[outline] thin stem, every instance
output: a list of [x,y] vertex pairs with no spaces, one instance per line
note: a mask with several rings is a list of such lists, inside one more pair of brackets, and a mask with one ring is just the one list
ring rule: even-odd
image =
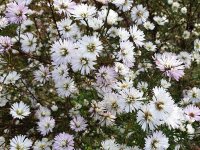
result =
[[63,39],[62,38],[62,37],[58,28],[55,15],[54,12],[53,6],[50,0],[48,0],[48,1],[50,8],[53,21],[56,27],[56,29],[58,33],[59,38]]

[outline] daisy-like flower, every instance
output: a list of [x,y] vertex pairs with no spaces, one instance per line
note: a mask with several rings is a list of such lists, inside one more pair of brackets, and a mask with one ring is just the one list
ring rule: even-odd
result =
[[61,80],[67,77],[68,77],[69,72],[68,71],[68,66],[66,64],[62,64],[58,66],[53,67],[55,68],[54,69],[51,73],[52,73],[52,77],[55,83],[59,80]]
[[110,2],[116,5],[121,5],[126,1],[124,0],[110,0]]
[[[129,70],[128,66],[124,65],[124,64],[119,62],[115,62],[115,71],[120,75],[124,76],[129,74],[130,72],[130,68]],[[125,77],[125,79],[126,81],[124,82],[130,82],[128,83],[130,86],[131,82],[132,81],[129,81],[129,77]],[[126,86],[124,87],[122,85],[122,88],[127,88]]]
[[63,97],[67,97],[71,95],[72,94],[76,93],[77,91],[76,85],[75,84],[73,80],[74,79],[72,79],[69,77],[65,78],[64,78],[60,80],[59,79],[56,83],[55,81],[55,87],[59,96]]
[[155,27],[156,26],[152,23],[148,21],[147,20],[144,24],[145,29],[149,30],[153,30]]
[[125,65],[129,67],[132,67],[134,64],[135,60],[134,55],[135,55],[134,50],[135,47],[134,47],[132,42],[128,41],[124,41],[126,42],[120,42],[120,50],[117,54],[117,56],[118,60],[122,60]]
[[77,33],[78,32],[80,32],[78,26],[74,23],[72,23],[72,20],[68,18],[64,18],[66,19],[63,19],[59,22],[57,22],[57,25],[60,32],[64,38],[68,38],[73,39],[70,37],[74,37]]
[[178,58],[184,63],[185,67],[186,68],[190,68],[192,62],[192,58],[191,54],[185,51],[183,51],[179,53]]
[[108,31],[109,32],[107,32],[109,37],[114,38],[118,36],[118,31],[119,33],[118,28],[114,27],[111,27]]
[[10,109],[10,114],[11,114],[13,118],[23,119],[24,118],[30,114],[30,110],[29,106],[28,106],[21,101],[18,103],[17,102],[12,105]]
[[51,111],[46,107],[40,106],[38,110],[36,111],[35,115],[37,119],[41,119],[42,117],[46,117],[51,115]]
[[71,63],[72,53],[76,52],[75,51],[75,47],[74,43],[70,40],[58,40],[60,41],[56,41],[52,46],[51,51],[52,52],[51,57],[53,61],[56,65],[65,64],[69,63],[70,61]]
[[8,24],[8,19],[4,17],[0,17],[0,29],[5,28]]
[[86,130],[87,124],[85,120],[82,116],[77,116],[73,117],[73,118],[70,122],[70,128],[75,131],[78,132]]
[[158,118],[162,120],[164,120],[167,116],[168,118],[169,113],[173,110],[174,105],[174,101],[173,101],[171,96],[170,95],[164,88],[160,87],[155,87],[153,90],[154,96],[153,94],[153,99],[150,103],[150,108],[151,106],[154,115]]
[[155,44],[154,46],[152,42],[147,42],[144,44],[144,48],[148,51],[149,51],[153,52],[156,51],[156,46]]
[[125,78],[125,80],[119,81],[113,84],[113,89],[114,89],[120,92],[126,89],[127,89],[131,88],[133,84],[132,80],[128,79],[130,78]]
[[103,149],[104,150],[120,150],[120,148],[119,144],[116,143],[115,139],[108,139],[106,140],[101,142],[101,146]]
[[33,142],[29,139],[25,137],[27,136],[21,135],[17,135],[19,136],[16,136],[10,140],[10,150],[29,150],[31,147]]
[[188,98],[194,103],[199,103],[200,101],[200,88],[194,87],[192,89],[187,92]]
[[133,0],[120,0],[123,2],[120,3],[116,3],[115,5],[120,9],[118,10],[122,10],[124,12],[129,11],[132,6],[133,2]]
[[90,114],[91,112],[91,116],[89,116],[96,120],[100,120],[101,116],[100,116],[103,112],[105,109],[102,103],[101,102],[97,102],[94,100],[92,100],[90,109],[89,110]]
[[170,112],[168,117],[164,120],[167,125],[169,128],[170,129],[178,129],[179,127],[179,130],[182,124],[185,120],[184,115],[184,113],[181,107],[180,109],[178,106],[174,106],[172,109],[172,111]]
[[11,38],[7,36],[0,36],[0,53],[1,53],[10,49],[13,43],[12,42]]
[[72,63],[72,67],[73,71],[78,72],[76,71],[80,71],[82,75],[84,75],[88,74],[93,70],[95,69],[94,66],[96,64],[95,60],[96,62],[96,58],[91,55],[89,55],[86,53],[84,53],[84,51],[79,50],[77,51],[73,54],[71,65]]
[[177,56],[173,53],[164,52],[163,54],[155,54],[154,59],[154,60],[156,64],[158,69],[159,67],[160,71],[164,72],[165,75],[171,78],[173,78],[178,81],[184,74],[185,65],[184,67],[183,62],[178,59],[178,56]]
[[197,38],[194,42],[194,49],[195,51],[199,51],[200,53],[200,40],[198,39]]
[[114,115],[122,113],[124,108],[124,101],[123,101],[121,96],[115,93],[106,93],[104,96],[103,100],[102,102],[107,111],[112,113]]
[[37,130],[44,136],[48,134],[48,133],[53,131],[53,129],[55,126],[55,121],[52,117],[48,116],[46,117],[44,117],[40,118],[39,122],[37,122],[38,126],[38,129]]
[[6,73],[2,75],[4,76],[0,77],[0,82],[6,84],[14,84],[19,78],[20,80],[20,76],[16,71],[12,71],[7,74]]
[[103,125],[107,126],[110,126],[114,125],[116,117],[116,116],[109,112],[106,112],[101,114],[103,116],[100,118],[100,122],[101,126],[105,126]]
[[119,28],[118,31],[118,36],[119,36],[121,41],[127,41],[129,39],[130,35],[130,33],[124,28]]
[[63,13],[67,15],[68,16],[70,16],[70,14],[73,10],[76,5],[76,3],[71,0],[54,0],[53,3],[54,8],[61,14]]
[[42,65],[39,67],[39,70],[36,70],[34,73],[35,80],[41,83],[44,83],[49,80],[50,76],[50,74],[49,67],[46,67]]
[[131,112],[137,110],[141,107],[141,100],[143,100],[143,92],[141,92],[138,90],[134,88],[128,88],[130,89],[125,89],[120,92],[121,95],[123,100],[125,103],[124,111],[128,113],[129,112]]
[[78,49],[84,53],[88,54],[88,56],[90,56],[94,57],[99,56],[99,55],[101,52],[103,48],[102,43],[97,36],[83,36],[81,40],[78,41],[77,46],[78,44]]
[[161,87],[166,88],[164,89],[168,89],[171,85],[172,84],[168,81],[164,79],[161,79]]
[[21,23],[25,20],[27,19],[27,15],[29,12],[29,10],[27,6],[26,5],[25,1],[20,1],[19,3],[13,2],[8,4],[7,6],[6,13],[6,17],[10,23],[17,23],[15,24]]
[[158,121],[155,116],[154,116],[151,108],[150,105],[144,105],[140,108],[142,109],[138,111],[137,116],[137,121],[144,131],[147,130],[148,130],[148,128],[151,130],[155,129],[156,125],[157,127]]
[[144,5],[137,5],[135,8],[134,6],[131,12],[131,16],[133,21],[135,21],[138,25],[143,23],[147,21],[145,20],[147,20],[149,16],[149,12],[147,11],[145,7],[142,6]]
[[134,26],[130,27],[130,34],[133,39],[133,40],[137,47],[140,47],[144,45],[144,42],[145,38],[144,40],[145,35],[144,35],[143,31],[139,30],[137,26],[133,25]]
[[117,73],[116,72],[114,68],[107,66],[109,67],[103,66],[98,70],[98,73],[96,73],[97,84],[100,86],[106,86],[111,85],[116,82]]
[[21,36],[21,45],[22,43],[21,47],[22,45],[22,50],[26,52],[32,52],[36,50],[37,42],[36,44],[37,40],[32,33],[27,33],[22,35]]
[[93,30],[97,30],[102,28],[100,27],[102,27],[104,23],[103,24],[103,20],[98,17],[99,18],[92,18],[88,20],[88,23],[89,27],[93,28]]
[[54,139],[53,149],[56,150],[74,150],[74,139],[73,135],[71,135],[67,133],[63,133],[65,132],[58,134]]
[[167,149],[169,146],[168,140],[169,141],[167,137],[160,131],[157,131],[153,133],[154,134],[146,138],[145,139],[145,145],[144,150],[167,150]]
[[98,11],[98,14],[99,18],[105,22],[107,17],[107,24],[111,25],[116,24],[119,18],[118,17],[118,13],[111,9],[109,10],[109,14],[107,9],[102,9],[104,10]]
[[200,121],[200,109],[197,107],[193,105],[188,105],[184,110],[185,116],[187,121],[188,120],[189,122]]
[[51,150],[51,148],[50,148],[52,144],[53,143],[46,138],[42,138],[42,139],[40,142],[39,140],[35,141],[33,148],[33,150]]
[[159,25],[163,25],[162,26],[169,21],[168,20],[166,17],[167,16],[161,16],[163,17],[157,16],[156,16],[153,18],[155,22]]
[[96,7],[90,5],[84,4],[80,4],[76,5],[76,6],[72,12],[72,14],[75,18],[79,20],[83,19],[87,19],[87,20],[93,17],[96,13]]

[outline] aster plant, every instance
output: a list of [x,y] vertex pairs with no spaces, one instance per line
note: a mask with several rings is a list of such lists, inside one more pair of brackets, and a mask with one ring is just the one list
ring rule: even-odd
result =
[[123,150],[200,150],[200,23],[200,0],[82,0],[5,0],[0,2],[0,149],[23,150]]

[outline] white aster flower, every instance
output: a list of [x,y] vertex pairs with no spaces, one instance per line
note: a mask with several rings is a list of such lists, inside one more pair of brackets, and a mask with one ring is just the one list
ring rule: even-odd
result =
[[159,122],[158,121],[154,115],[150,106],[151,105],[144,105],[140,108],[142,109],[138,111],[137,116],[137,121],[141,127],[144,131],[149,129],[151,130],[155,129],[155,128]]
[[107,20],[107,24],[112,25],[116,24],[119,18],[118,17],[118,13],[111,9],[110,8],[109,13],[107,9],[104,9],[98,12],[98,14],[99,18],[105,22],[105,20]]
[[46,107],[40,106],[37,110],[35,114],[36,118],[39,119],[43,117],[50,116],[51,115],[51,111]]
[[93,30],[97,30],[102,28],[100,27],[102,27],[104,23],[103,24],[103,20],[98,17],[96,18],[92,18],[88,20],[88,23],[89,27],[93,28]]
[[135,59],[134,54],[135,56],[134,48],[136,47],[134,47],[132,42],[128,41],[123,41],[125,42],[120,42],[120,50],[117,54],[117,60],[122,60],[125,65],[129,67],[132,67],[134,65]]
[[194,87],[190,90],[189,90],[187,94],[189,99],[194,103],[199,103],[200,101],[200,88]]
[[130,33],[124,28],[119,28],[118,31],[118,35],[121,41],[127,41],[129,39],[130,35]]
[[124,103],[125,105],[124,101],[123,101],[121,96],[115,93],[106,93],[103,98],[103,101],[102,102],[107,111],[112,113],[114,115],[122,113],[122,112],[124,108]]
[[40,118],[39,122],[37,122],[38,127],[37,130],[44,136],[48,134],[48,133],[53,131],[53,129],[55,126],[55,121],[52,117],[48,116],[46,117],[44,117]]
[[90,57],[94,57],[99,56],[99,55],[103,49],[102,43],[98,37],[96,36],[84,36],[78,41],[77,45],[79,50],[86,55],[88,55]]
[[199,51],[200,53],[200,40],[198,39],[197,38],[194,42],[194,49],[195,51]]
[[[80,32],[78,26],[77,27],[76,23],[72,23],[72,20],[68,18],[64,18],[66,19],[62,19],[61,21],[57,22],[58,29],[60,32],[62,36],[62,37],[72,39],[73,41],[73,37],[76,36],[77,32]],[[65,40],[63,43],[65,44]],[[59,43],[62,44],[62,42]],[[54,48],[56,48],[55,46]]]
[[8,21],[7,18],[3,17],[0,17],[0,31],[3,27],[4,28],[8,25]]
[[68,77],[66,78],[64,78],[60,80],[57,80],[55,83],[55,87],[59,96],[64,97],[68,97],[72,95],[73,94],[77,93],[77,89],[75,84],[72,78]]
[[174,103],[174,101],[173,101],[171,96],[170,95],[164,88],[160,87],[155,87],[153,90],[154,96],[153,94],[153,99],[150,103],[150,107],[152,108],[152,111],[154,115],[155,116],[160,120],[165,120],[166,117],[168,117],[170,112],[173,111]]
[[22,50],[28,53],[28,52],[32,52],[36,50],[37,42],[36,44],[37,40],[32,33],[27,33],[22,35],[21,36],[21,45],[22,43],[21,47],[22,45]]
[[167,150],[168,146],[169,147],[168,139],[161,131],[157,131],[152,134],[154,135],[149,136],[146,138],[145,139],[145,146],[144,150]]
[[39,70],[36,70],[34,73],[35,80],[41,83],[44,83],[50,79],[50,74],[49,67],[46,67],[42,65],[39,67]]
[[54,0],[53,3],[55,9],[61,14],[63,13],[69,16],[70,16],[70,14],[73,10],[76,5],[76,3],[71,0]]
[[30,110],[29,106],[28,106],[21,101],[18,103],[17,102],[12,105],[10,109],[10,114],[11,114],[13,118],[23,119],[24,118],[30,114]]
[[96,64],[95,60],[96,62],[96,57],[94,57],[91,55],[89,55],[83,51],[77,50],[79,51],[76,51],[73,55],[71,65],[72,63],[72,67],[73,71],[78,72],[76,71],[80,71],[82,75],[84,75],[88,74],[93,70],[95,69],[94,66]]
[[138,25],[143,23],[146,22],[146,21],[149,16],[149,12],[145,9],[147,8],[142,6],[144,5],[137,5],[135,8],[134,6],[131,12],[131,16],[133,21],[135,21]]
[[33,150],[51,150],[51,148],[52,142],[50,141],[46,138],[42,138],[42,140],[39,140],[35,141],[33,148]]
[[154,20],[157,24],[162,26],[166,23],[168,23],[168,18],[167,20],[166,16],[160,16],[162,17],[158,16],[156,16],[153,18]]
[[120,150],[119,144],[116,143],[115,139],[108,139],[106,140],[101,142],[101,147],[102,145],[103,150]]
[[84,4],[80,4],[76,5],[76,6],[72,12],[73,16],[77,19],[79,20],[84,19],[88,20],[89,19],[90,19],[95,15],[97,10],[96,11],[96,7],[90,5]]
[[51,53],[52,51],[51,57],[54,63],[55,64],[57,65],[70,63],[72,58],[72,53],[76,52],[75,51],[75,47],[74,43],[70,40],[58,40],[60,41],[55,41],[51,48]]
[[130,10],[132,6],[133,2],[133,0],[120,0],[121,2],[120,4],[119,2],[115,4],[119,9],[119,10],[123,10],[121,11],[126,12]]
[[120,92],[121,95],[123,100],[125,103],[124,111],[128,113],[129,112],[135,111],[139,109],[141,106],[141,102],[142,104],[141,100],[143,100],[143,92],[141,92],[138,90],[134,88],[128,88],[130,89],[125,89]]
[[148,51],[155,52],[157,47],[156,48],[156,44],[155,46],[152,42],[147,42],[144,44],[144,48]]
[[30,149],[32,145],[32,141],[27,138],[25,138],[27,137],[23,135],[20,135],[16,136],[10,140],[10,150],[29,150]]
[[143,31],[139,30],[137,26],[133,25],[134,26],[130,27],[130,34],[133,39],[133,40],[137,47],[140,47],[144,45],[144,42],[145,38],[144,40],[145,35],[144,35]]
[[0,77],[0,82],[6,84],[15,84],[17,80],[19,80],[21,76],[20,77],[20,73],[19,75],[16,71],[12,71],[7,74],[6,73],[2,75],[4,76]]
[[143,24],[144,26],[147,30],[153,30],[155,27],[156,26],[152,23],[148,21],[147,21]]

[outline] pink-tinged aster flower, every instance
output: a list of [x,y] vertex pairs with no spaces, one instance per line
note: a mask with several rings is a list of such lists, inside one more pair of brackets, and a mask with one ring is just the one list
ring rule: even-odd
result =
[[200,121],[200,109],[197,107],[193,105],[191,105],[187,106],[184,110],[185,115],[186,113],[186,118],[189,122]]
[[158,69],[160,69],[160,71],[164,72],[165,75],[171,78],[173,78],[178,81],[180,77],[181,78],[184,74],[185,65],[184,67],[183,62],[179,59],[178,58],[174,53],[165,52],[162,54],[156,54],[155,53],[154,60],[156,64]]
[[74,137],[71,135],[63,132],[63,133],[58,134],[54,139],[54,143],[53,146],[54,150],[74,150],[74,140],[73,142]]
[[0,36],[0,53],[1,53],[10,49],[13,43],[12,42],[11,38],[7,36]]
[[17,3],[15,2],[11,2],[13,3],[9,3],[7,6],[6,13],[6,18],[8,18],[8,21],[11,23],[15,23],[17,24],[22,22],[27,19],[27,18],[26,14],[27,15],[29,11],[28,7],[27,7],[25,2],[21,2]]
[[71,129],[77,132],[82,131],[84,131],[86,129],[87,125],[87,124],[84,118],[80,116],[78,116],[74,117],[70,122],[70,125]]

